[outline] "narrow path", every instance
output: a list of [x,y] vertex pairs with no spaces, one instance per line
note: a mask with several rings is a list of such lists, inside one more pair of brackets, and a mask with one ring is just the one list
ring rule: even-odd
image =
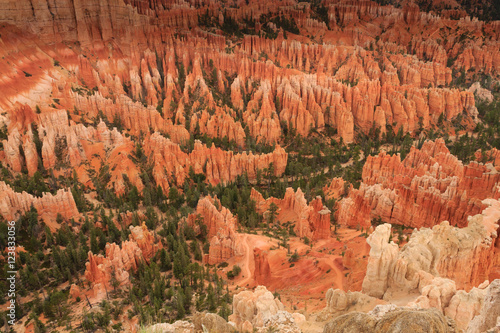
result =
[[339,289],[343,289],[343,282],[344,272],[339,269],[335,263],[335,259],[331,257],[329,257],[328,260],[325,261],[328,266],[334,271],[335,277],[335,282],[337,285],[332,287],[335,287]]
[[252,253],[248,242],[248,234],[244,234],[242,241],[246,249],[246,251],[244,261],[244,266],[245,266],[243,270],[245,278],[238,283],[239,286],[245,286],[252,277],[252,274],[250,268],[250,259],[251,261],[250,255],[253,255],[253,250]]

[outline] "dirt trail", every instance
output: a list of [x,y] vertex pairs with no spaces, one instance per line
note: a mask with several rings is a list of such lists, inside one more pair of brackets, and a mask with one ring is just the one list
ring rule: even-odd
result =
[[[281,181],[285,181],[285,177],[287,182],[293,182],[299,179],[299,176],[293,176],[282,175],[282,176],[277,178]],[[314,172],[309,175],[309,177],[313,177],[317,176],[321,174],[327,174],[329,171],[329,167],[324,167],[324,168]],[[351,158],[350,160],[345,163],[341,163],[341,167],[344,168],[351,166],[354,162],[355,161]],[[249,180],[248,183],[252,185],[257,185],[257,180]],[[261,182],[261,186],[267,186],[265,179]],[[361,161],[364,157],[364,156],[363,152],[360,152],[360,159]]]
[[341,270],[339,268],[335,263],[334,259],[331,257],[330,256],[329,260],[325,260],[325,263],[334,271],[335,277],[335,284],[331,287],[336,287],[339,289],[343,289],[343,280],[344,272]]
[[252,279],[252,273],[250,269],[251,259],[252,261],[253,255],[253,246],[251,249],[248,240],[248,234],[244,234],[244,235],[241,241],[242,241],[246,249],[245,255],[243,263],[244,263],[244,267],[243,270],[245,278],[243,280],[239,281],[237,285],[242,286],[246,286],[247,282]]

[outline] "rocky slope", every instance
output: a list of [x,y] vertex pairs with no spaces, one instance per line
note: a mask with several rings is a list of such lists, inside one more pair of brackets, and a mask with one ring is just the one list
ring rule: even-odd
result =
[[348,225],[353,226],[370,227],[372,220],[380,218],[385,222],[411,227],[431,227],[446,219],[452,225],[463,227],[467,226],[467,216],[479,213],[486,207],[481,201],[487,198],[500,198],[499,185],[500,175],[492,165],[473,162],[465,165],[449,152],[440,138],[434,142],[426,141],[420,150],[412,147],[410,152],[402,162],[398,155],[391,156],[383,152],[375,157],[369,156],[363,168],[361,185],[359,189],[351,189],[348,196],[338,203],[337,220]]
[[[37,293],[70,286],[72,311],[81,312],[83,295],[99,303],[112,290],[124,291],[143,260],[153,272],[159,260],[167,286],[126,304],[113,324],[127,323],[126,331],[146,322],[182,318],[195,307],[219,312],[221,316],[197,313],[188,321],[160,325],[154,329],[170,331],[278,331],[282,332],[355,330],[390,331],[408,322],[413,331],[450,332],[456,329],[473,333],[498,328],[499,229],[500,159],[499,150],[477,151],[474,162],[464,163],[450,153],[443,139],[416,144],[404,158],[384,152],[366,158],[358,189],[358,152],[379,139],[385,141],[408,134],[414,139],[440,131],[454,140],[486,119],[483,102],[496,101],[500,76],[500,22],[494,20],[498,8],[493,1],[354,1],[130,0],[0,0],[0,215],[3,220],[15,220],[34,207],[52,232],[36,230],[37,237],[19,247],[19,268],[24,292],[34,289],[22,303],[38,304]],[[64,316],[61,306],[50,319],[37,312],[23,318],[27,330],[41,330],[38,321],[54,326]],[[255,201],[254,231],[235,205],[221,205],[236,198]],[[52,194],[17,191],[42,178]],[[181,242],[186,248],[174,275],[169,261]],[[307,316],[327,304],[315,322],[285,309],[301,308]],[[266,229],[259,226],[269,218],[271,204],[278,206],[276,221]],[[83,313],[75,330],[93,330],[94,318],[85,322]],[[230,291],[234,293],[230,323],[225,322]],[[219,304],[207,306],[213,282]],[[239,264],[242,272],[230,280],[229,270]],[[43,311],[58,302],[44,296]],[[273,171],[267,184],[258,181],[266,171]],[[269,197],[268,193],[284,193],[283,198]],[[282,302],[269,291],[282,293]],[[65,254],[55,259],[55,248]],[[332,179],[325,187],[326,171]],[[59,216],[69,224],[61,228]],[[192,294],[195,305],[185,301]],[[203,247],[205,256],[194,254]],[[309,203],[304,193],[313,193]],[[213,274],[210,265],[219,265]]]
[[[159,245],[155,244],[154,237],[143,223],[143,226],[130,227],[131,233],[128,240],[119,245],[115,243],[107,244],[105,251],[105,256],[99,255],[95,255],[89,251],[84,277],[91,287],[91,297],[102,297],[109,291],[117,287],[121,287],[130,284],[129,271],[136,271],[141,263],[148,263],[158,250]],[[73,297],[80,293],[80,290],[75,284],[72,288]]]
[[299,187],[295,193],[293,188],[287,188],[283,199],[278,199],[273,197],[266,199],[256,190],[252,187],[251,199],[255,201],[257,211],[262,214],[268,214],[271,202],[278,206],[278,219],[281,223],[294,222],[294,231],[300,237],[306,237],[312,240],[327,239],[330,237],[330,211],[327,207],[323,205],[322,200],[319,196],[314,200],[307,204],[304,194]]
[[389,312],[380,318],[376,318],[364,313],[354,312],[339,317],[325,326],[324,333],[343,332],[372,332],[376,333],[389,332],[394,333],[402,331],[402,327],[413,332],[451,333],[456,331],[453,323],[448,321],[443,315],[434,309],[426,310],[419,310],[402,309]]
[[[14,107],[16,101],[34,108],[38,104],[43,112],[48,105],[68,110],[79,109],[92,118],[100,111],[111,121],[118,116],[127,130],[139,132],[137,127],[169,132],[173,140],[186,139],[187,134],[181,126],[189,122],[191,131],[199,123],[200,132],[218,138],[227,137],[242,146],[246,135],[273,144],[289,128],[306,137],[311,129],[320,131],[332,126],[347,143],[354,139],[355,128],[367,133],[373,127],[379,127],[383,133],[389,126],[411,132],[436,124],[441,115],[448,121],[462,114],[473,120],[477,115],[473,92],[452,87],[453,72],[462,69],[467,73],[479,71],[495,76],[500,66],[496,22],[486,23],[464,17],[457,20],[421,12],[415,7],[394,8],[361,1],[350,4],[332,3],[327,6],[328,26],[316,20],[310,6],[293,9],[262,5],[260,1],[224,13],[238,22],[252,12],[254,18],[285,11],[294,19],[302,36],[312,33],[317,37],[304,40],[293,34],[284,35],[278,29],[276,40],[246,34],[227,54],[225,38],[209,26],[195,27],[202,12],[214,13],[221,4],[216,2],[193,6],[189,4],[134,2],[111,0],[104,3],[77,3],[71,0],[52,3],[41,1],[4,2],[1,13],[3,51],[2,68],[15,68],[4,71],[6,92],[2,108],[6,111]],[[221,105],[220,93],[229,94],[232,110]],[[191,28],[184,39],[175,38],[174,30]],[[21,89],[12,89],[8,83],[17,80]],[[205,104],[215,112],[211,113],[197,107]],[[22,35],[21,47],[14,39],[15,35]],[[142,41],[132,48],[128,45],[131,40]],[[66,46],[78,41],[79,49]],[[239,109],[242,114],[236,118],[234,112]],[[146,102],[146,107],[133,101]]]
[[[237,226],[236,218],[232,214],[226,207],[223,207],[218,199],[208,196],[199,201],[195,212],[188,217],[188,224],[192,226],[198,234],[201,232],[201,223],[205,228],[208,238],[210,241],[210,247],[207,262],[211,265],[223,262],[237,255],[243,254],[243,250],[240,241],[240,236],[236,230]],[[202,221],[196,221],[199,216]]]
[[20,193],[16,192],[8,185],[0,181],[0,214],[4,220],[14,221],[22,214],[28,212],[32,206],[37,210],[39,218],[45,222],[51,229],[56,229],[61,226],[56,222],[59,213],[64,220],[69,221],[71,218],[78,219],[79,213],[72,195],[71,191],[60,190],[54,195],[46,193],[41,197],[35,197],[25,192]]

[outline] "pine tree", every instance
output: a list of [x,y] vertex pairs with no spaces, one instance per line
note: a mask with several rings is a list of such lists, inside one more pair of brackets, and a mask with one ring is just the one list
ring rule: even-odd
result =
[[128,200],[131,204],[134,210],[137,210],[138,208],[139,200],[140,202],[139,193],[137,188],[134,184],[130,190],[128,194]]
[[221,303],[222,304],[218,314],[227,321],[230,314],[231,314],[231,310],[225,301]]
[[194,254],[194,259],[198,261],[201,261],[202,259],[202,255],[199,244],[196,242],[192,242],[196,244]]
[[112,286],[114,291],[120,286],[120,282],[117,280],[116,273],[115,269],[113,268],[111,272],[111,277],[110,282]]
[[97,240],[96,235],[95,229],[94,228],[91,232],[90,243],[92,253],[96,254],[99,253],[99,248]]
[[162,249],[160,252],[160,267],[163,272],[168,271],[172,269],[172,264],[171,259],[169,255],[165,249]]
[[269,207],[268,212],[268,230],[270,226],[270,225],[275,223],[276,219],[277,215],[278,217],[278,211],[279,207],[273,202],[272,202]]
[[[183,275],[182,258],[181,260],[180,253],[178,253],[174,255],[173,272],[173,273],[176,278],[181,278]],[[182,250],[182,247],[181,248]]]
[[107,239],[105,234],[99,229],[98,228],[99,236],[99,249],[103,251],[105,250],[105,247],[107,243]]
[[52,233],[49,227],[46,226],[44,232],[45,230],[45,232],[47,247],[51,247],[54,243],[54,238]]
[[33,205],[31,205],[30,210],[26,215],[27,221],[27,228],[28,232],[32,237],[36,237],[36,234],[38,234],[38,213],[36,209]]
[[211,284],[209,284],[207,290],[207,300],[208,310],[212,312],[216,310],[217,307],[216,304],[215,296],[213,288]]
[[184,318],[185,314],[185,309],[184,304],[185,298],[183,294],[182,289],[178,289],[178,291],[176,297],[176,302],[177,318],[180,319]]

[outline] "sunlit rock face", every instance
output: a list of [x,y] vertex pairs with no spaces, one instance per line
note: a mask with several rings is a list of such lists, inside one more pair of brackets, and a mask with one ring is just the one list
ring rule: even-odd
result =
[[[1,146],[0,217],[14,221],[35,207],[39,218],[54,232],[67,222],[79,233],[85,219],[102,207],[107,215],[116,213],[106,201],[135,201],[110,219],[131,235],[120,244],[106,243],[104,254],[88,253],[82,284],[69,286],[71,298],[103,299],[114,286],[129,287],[131,274],[144,262],[149,265],[166,243],[159,232],[134,222],[143,219],[155,195],[165,208],[172,204],[170,189],[182,195],[194,188],[192,178],[199,178],[199,200],[192,202],[176,231],[188,224],[198,236],[206,230],[208,253],[197,263],[239,265],[245,272],[229,283],[234,294],[231,323],[214,314],[194,314],[192,320],[158,325],[158,330],[190,332],[206,329],[220,332],[245,331],[307,332],[312,329],[389,332],[408,322],[415,332],[479,332],[498,329],[500,263],[498,229],[500,189],[500,151],[477,151],[474,162],[464,163],[450,153],[443,138],[416,144],[404,158],[384,152],[366,158],[359,189],[340,177],[326,180],[313,193],[290,182],[290,161],[296,162],[293,140],[321,139],[325,144],[352,143],[379,135],[409,134],[416,139],[426,130],[449,129],[450,138],[473,130],[481,120],[478,101],[495,101],[500,70],[500,21],[477,19],[479,12],[468,12],[460,0],[450,8],[432,2],[426,12],[411,0],[400,6],[382,6],[373,1],[324,1],[319,4],[297,1],[103,0],[0,0],[0,116]],[[243,178],[257,188],[249,193],[264,221],[272,203],[278,207],[276,225],[290,222],[291,251],[267,234],[244,234],[240,218],[207,189],[231,184]],[[37,179],[42,174],[52,191],[38,195],[18,191],[14,179]],[[269,197],[261,178],[264,174],[283,183],[283,198]],[[415,229],[400,246],[393,241],[395,228]],[[287,30],[272,20],[282,16],[294,24]],[[310,320],[309,313],[325,307],[317,321]],[[297,305],[305,315],[285,311]],[[110,230],[95,218],[93,227]],[[162,218],[173,213],[153,208]],[[137,330],[139,325],[127,323],[126,329]],[[320,295],[312,302],[306,308],[311,294]],[[283,291],[283,302],[272,293]],[[77,209],[88,199],[88,209]],[[298,260],[289,261],[296,248]],[[216,271],[223,280],[227,270]],[[489,1],[475,2],[478,8]]]
[[481,201],[487,198],[500,198],[500,193],[497,184],[500,179],[500,175],[490,163],[485,165],[475,162],[465,165],[449,152],[442,139],[425,142],[421,149],[413,148],[402,162],[399,156],[381,153],[377,156],[369,156],[363,168],[362,181],[359,190],[351,189],[347,198],[340,201],[338,205],[337,218],[339,222],[351,226],[370,227],[372,219],[380,218],[385,222],[416,228],[433,226],[445,220],[456,226],[463,227],[468,225],[467,216],[479,213],[487,206]]

